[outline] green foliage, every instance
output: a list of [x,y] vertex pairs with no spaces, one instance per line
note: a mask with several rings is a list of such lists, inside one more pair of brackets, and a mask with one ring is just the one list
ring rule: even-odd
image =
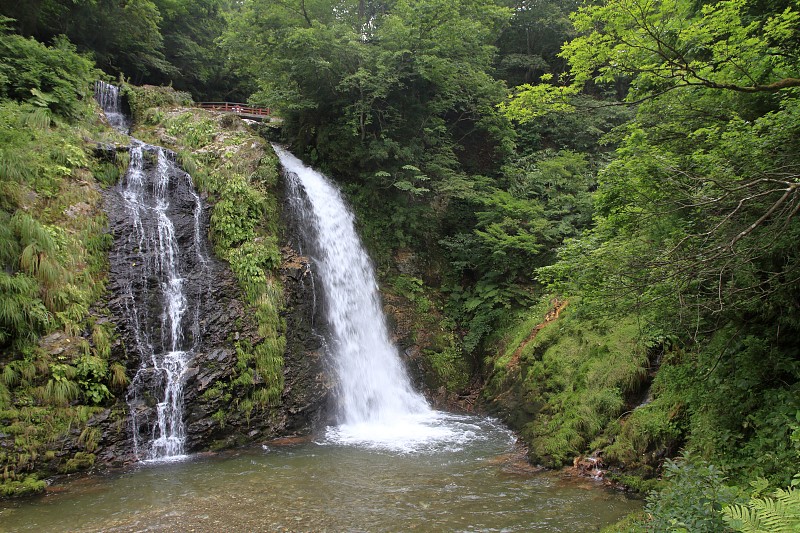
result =
[[588,447],[595,440],[612,438],[620,429],[614,422],[625,410],[626,400],[640,388],[647,374],[647,353],[637,341],[640,334],[638,326],[632,318],[614,323],[587,320],[575,311],[580,304],[572,301],[556,320],[546,318],[549,306],[541,306],[526,320],[519,323],[497,342],[505,347],[505,353],[491,362],[493,371],[484,392],[508,421],[520,430],[533,461],[550,466],[559,466],[569,463],[579,454],[594,451]]
[[574,34],[568,14],[579,6],[575,3],[556,0],[545,0],[532,4],[521,2],[513,3],[514,11],[509,26],[502,32],[498,41],[499,54],[496,62],[499,76],[508,81],[509,86],[515,86],[539,79],[545,74],[559,72],[563,67],[563,61],[557,57],[562,44]]
[[11,276],[4,272],[0,272],[0,314],[0,344],[5,345],[12,342],[25,342],[34,339],[38,333],[45,331],[49,327],[53,320],[38,295],[38,287],[34,279],[19,273]]
[[93,326],[88,309],[104,291],[108,249],[111,243],[100,207],[102,199],[95,178],[116,173],[92,157],[90,138],[105,141],[110,134],[100,131],[90,90],[99,73],[63,39],[57,39],[51,47],[2,31],[0,35],[0,162],[0,346],[0,439],[4,451],[0,456],[0,466],[4,473],[3,494],[40,491],[45,484],[21,473],[66,467],[53,453],[80,434],[79,443],[89,451],[97,446],[97,435],[85,427],[88,419],[112,399],[107,367],[113,330],[108,326]]
[[726,478],[722,471],[710,464],[686,456],[675,461],[669,460],[665,463],[664,477],[668,482],[666,487],[649,495],[645,509],[651,519],[646,526],[654,531],[718,532],[726,529],[720,512],[724,506],[736,502],[738,490],[725,484]]
[[[794,479],[794,485],[786,489],[777,489],[768,496],[762,497],[758,496],[758,490],[747,503],[727,506],[723,510],[723,519],[728,526],[736,531],[750,533],[783,532],[788,533],[800,529],[800,490],[796,488],[800,475],[796,475]],[[760,483],[753,484],[755,488],[769,486],[765,479]]]
[[90,87],[99,74],[90,59],[75,52],[75,47],[63,38],[57,38],[50,48],[34,40],[11,34],[8,29],[8,20],[0,15],[0,99],[10,99],[20,102],[26,102],[32,106],[29,124],[41,129],[50,123],[50,112],[63,118],[75,119],[86,110],[86,103],[91,96]]
[[[192,105],[192,98],[188,93],[177,91],[169,87],[153,86],[139,86],[123,84],[123,93],[126,97],[130,107],[133,120],[137,123],[146,123],[149,110],[156,108],[167,108]],[[192,120],[189,116],[176,119],[175,132],[180,132],[182,127],[187,127]]]
[[424,352],[435,374],[437,380],[446,387],[448,391],[458,392],[466,389],[469,384],[470,376],[470,368],[461,348],[456,341],[452,333],[449,337],[449,345],[440,351],[427,350]]
[[216,203],[213,210],[211,220],[211,234],[219,253],[233,248],[254,239],[256,235],[255,229],[265,211],[266,204],[263,192],[250,186],[247,179],[243,176],[233,176],[225,180],[219,192],[220,198]]
[[[216,125],[210,119],[202,119],[193,115],[191,112],[187,112],[167,121],[166,127],[168,134],[180,137],[183,143],[194,149],[201,148],[207,145],[213,141],[216,129]],[[165,103],[159,103],[160,107]]]
[[753,20],[747,0],[708,4],[697,10],[696,5],[684,0],[669,0],[656,3],[612,1],[580,9],[573,19],[577,31],[583,34],[566,45],[561,53],[569,60],[574,83],[581,84],[593,78],[601,82],[612,82],[616,76],[635,75],[631,99],[684,86],[699,85],[716,89],[757,90],[796,74],[797,32],[800,28],[800,14],[790,6],[781,12],[761,11],[759,19]]

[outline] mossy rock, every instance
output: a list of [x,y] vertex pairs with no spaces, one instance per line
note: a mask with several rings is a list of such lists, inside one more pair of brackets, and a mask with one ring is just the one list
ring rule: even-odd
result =
[[26,496],[36,494],[43,492],[46,486],[46,482],[38,479],[35,475],[29,475],[20,480],[4,480],[0,485],[0,496],[7,497],[15,497]]
[[95,455],[92,453],[80,452],[76,452],[72,459],[68,460],[62,469],[62,473],[71,473],[91,468],[95,462]]

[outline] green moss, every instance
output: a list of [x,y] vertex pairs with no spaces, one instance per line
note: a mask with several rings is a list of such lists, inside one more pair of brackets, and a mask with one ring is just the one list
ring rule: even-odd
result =
[[36,475],[28,475],[17,479],[3,479],[0,485],[0,495],[7,497],[17,497],[30,495],[40,493],[44,491],[46,486],[46,482],[38,479]]
[[225,392],[226,388],[226,384],[221,381],[216,382],[204,392],[201,397],[205,401],[210,401],[222,397]]
[[68,460],[62,468],[62,473],[72,473],[81,470],[86,470],[92,467],[95,462],[95,456],[93,453],[83,452],[76,452],[72,458]]
[[212,414],[211,418],[219,424],[221,428],[225,428],[225,424],[226,414],[224,410],[221,409]]

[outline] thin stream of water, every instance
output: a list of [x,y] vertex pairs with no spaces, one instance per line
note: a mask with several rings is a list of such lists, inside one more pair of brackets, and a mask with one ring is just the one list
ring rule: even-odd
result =
[[[140,460],[171,460],[184,458],[185,430],[183,416],[183,387],[187,370],[192,359],[192,344],[198,337],[196,326],[199,317],[195,316],[189,321],[186,316],[191,307],[199,309],[197,302],[191,302],[184,285],[187,272],[186,261],[187,254],[194,252],[202,268],[207,263],[200,238],[201,201],[191,185],[191,177],[180,169],[165,149],[144,143],[131,137],[129,166],[116,190],[123,201],[124,210],[130,225],[130,232],[119,237],[121,246],[136,253],[136,259],[128,266],[124,276],[129,279],[122,292],[126,318],[135,333],[135,348],[142,362],[128,389],[128,401],[131,413],[131,430],[135,455]],[[190,250],[182,250],[176,237],[173,202],[174,180],[185,180],[193,198],[194,241]],[[128,133],[129,124],[122,110],[120,88],[103,82],[96,82],[95,95],[111,125],[124,133]],[[143,406],[156,402],[154,420]],[[188,340],[184,330],[184,322],[191,322],[192,332]]]

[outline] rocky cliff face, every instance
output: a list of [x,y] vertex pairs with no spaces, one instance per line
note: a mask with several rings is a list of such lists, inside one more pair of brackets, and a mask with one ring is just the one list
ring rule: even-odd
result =
[[[185,395],[187,410],[187,451],[227,447],[289,435],[309,434],[323,415],[329,388],[325,378],[321,340],[312,331],[314,307],[310,273],[306,259],[285,247],[283,264],[281,270],[285,301],[283,317],[286,322],[287,340],[284,356],[284,386],[280,408],[258,409],[248,412],[235,408],[238,398],[206,394],[218,383],[229,383],[236,375],[236,353],[231,342],[199,356],[187,382]],[[240,307],[233,305],[223,309],[229,340],[246,339],[254,343],[260,340],[247,314],[247,308],[237,301]],[[224,420],[215,414],[224,412]]]
[[[322,340],[312,330],[315,310],[310,269],[306,259],[285,247],[281,271],[285,297],[286,347],[284,358],[284,388],[279,407],[240,409],[236,388],[229,386],[238,376],[236,343],[245,341],[254,345],[261,341],[253,315],[232,272],[226,263],[206,253],[204,265],[197,264],[198,254],[185,254],[185,290],[197,307],[185,316],[184,332],[191,337],[193,355],[186,373],[184,390],[185,450],[191,452],[226,447],[283,436],[308,433],[324,413],[328,391],[322,360]],[[157,280],[147,279],[142,267],[142,251],[128,241],[132,223],[127,215],[121,189],[117,187],[106,192],[106,207],[115,244],[110,255],[109,298],[107,303],[119,337],[112,347],[112,358],[124,364],[130,377],[136,374],[146,353],[141,353],[142,317],[158,323],[162,313],[156,290],[135,298],[151,308],[143,313],[131,313],[131,286],[145,292],[156,287]],[[136,386],[155,392],[128,396],[128,402],[121,402],[89,423],[102,430],[97,452],[98,463],[123,464],[134,460],[133,429],[146,436],[155,417],[160,384],[158,376],[149,376],[146,371]],[[206,201],[198,218],[195,212],[195,197],[188,181],[171,176],[171,204],[168,214],[174,225],[176,239],[182,249],[192,249],[197,238],[195,223],[199,218],[202,245],[206,250],[210,209]],[[134,418],[141,427],[131,427]],[[153,328],[165,327],[154,322]]]

